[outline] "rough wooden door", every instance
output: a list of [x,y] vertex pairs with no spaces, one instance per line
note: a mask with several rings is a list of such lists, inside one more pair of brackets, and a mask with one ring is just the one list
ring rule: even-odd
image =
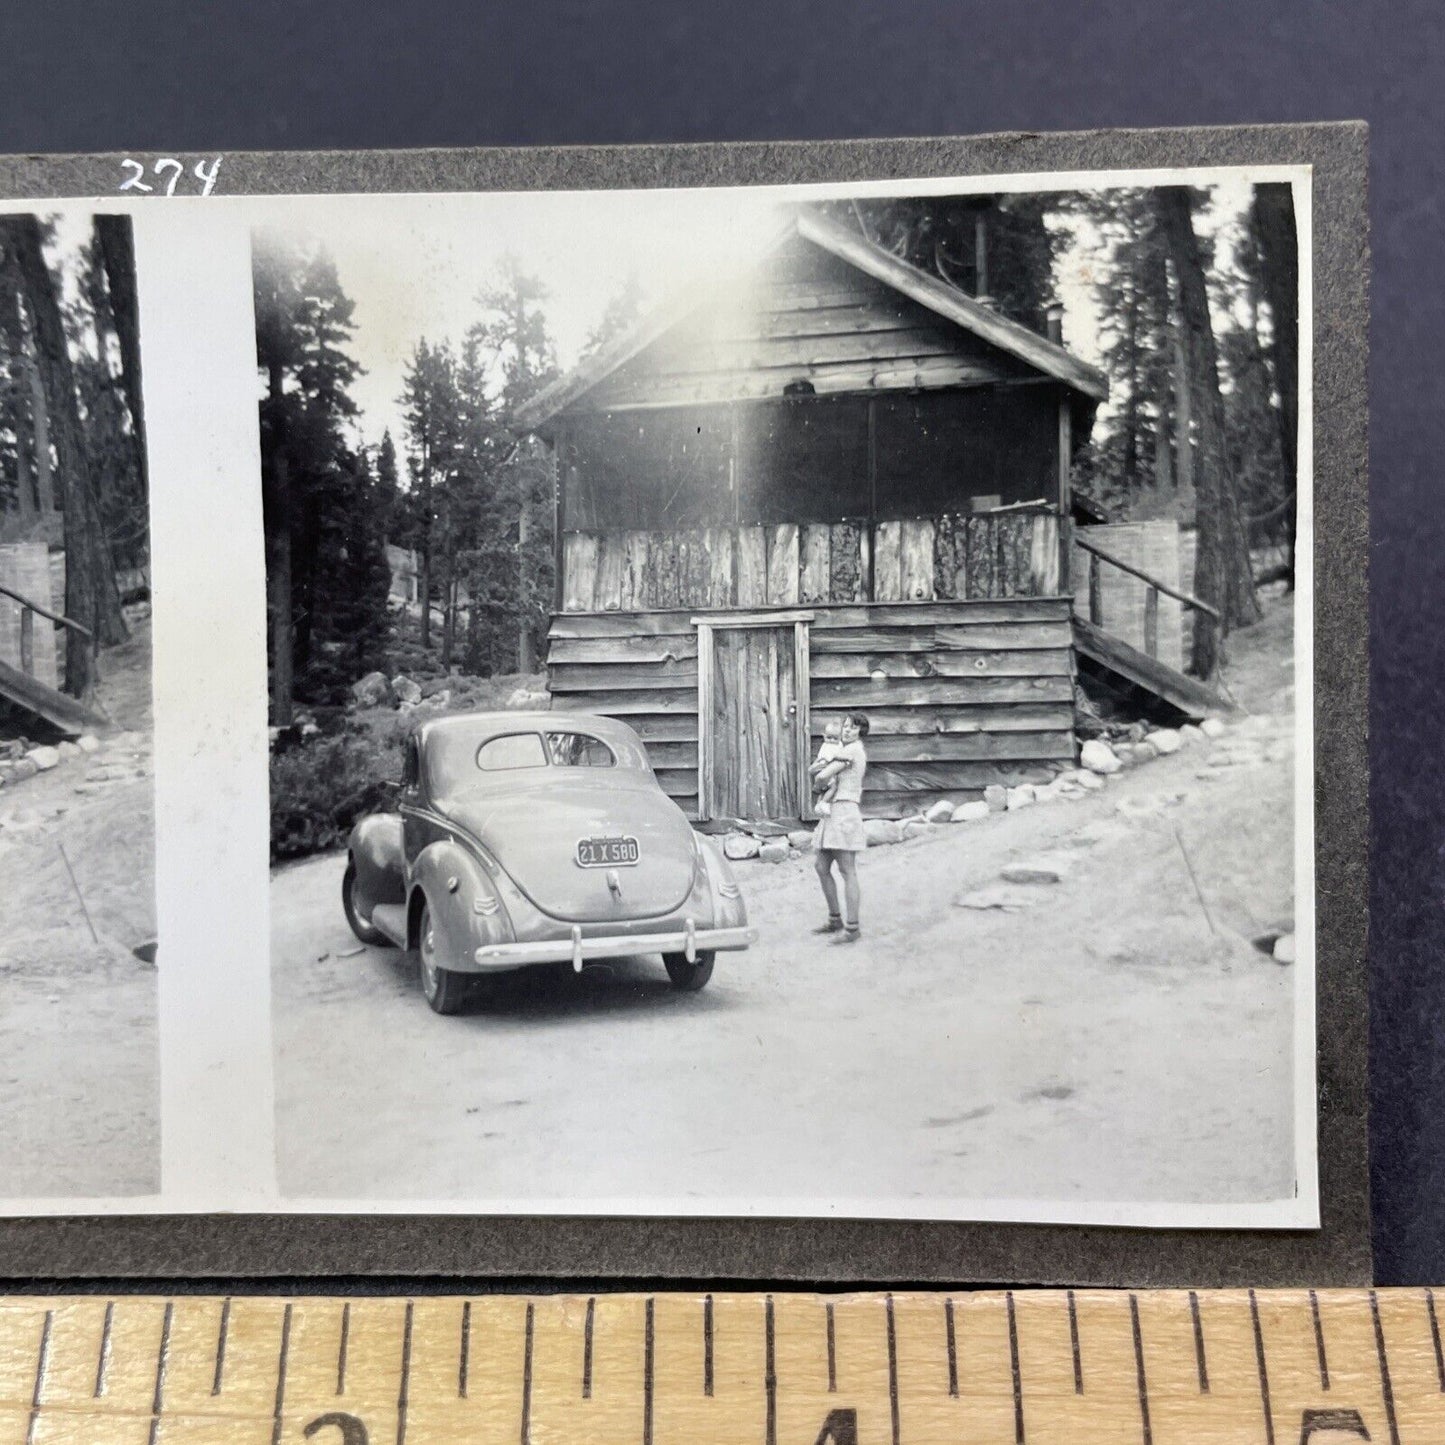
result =
[[804,811],[802,780],[806,718],[806,677],[800,677],[800,656],[806,658],[806,629],[801,625],[712,628],[710,692],[704,721],[709,733],[710,816],[755,819],[802,818]]

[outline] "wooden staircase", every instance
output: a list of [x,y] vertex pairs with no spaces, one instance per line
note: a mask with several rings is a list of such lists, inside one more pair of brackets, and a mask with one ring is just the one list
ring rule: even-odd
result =
[[78,622],[55,613],[10,588],[0,585],[0,593],[16,601],[21,608],[20,668],[0,659],[0,702],[9,703],[41,719],[67,737],[75,737],[93,727],[105,724],[105,719],[83,701],[65,694],[33,675],[33,657],[31,641],[35,614],[70,630],[80,644],[93,646],[94,639],[91,631]]
[[[1172,667],[1158,658],[1158,598],[1161,593],[1196,611],[1218,619],[1218,610],[1201,600],[1179,590],[1100,548],[1097,544],[1076,533],[1076,544],[1089,555],[1089,618],[1074,613],[1072,620],[1075,651],[1082,677],[1093,678],[1113,693],[1163,705],[1191,720],[1230,710],[1230,705],[1217,689]],[[1101,605],[1100,565],[1111,565],[1146,583],[1144,641],[1142,650],[1107,631]]]

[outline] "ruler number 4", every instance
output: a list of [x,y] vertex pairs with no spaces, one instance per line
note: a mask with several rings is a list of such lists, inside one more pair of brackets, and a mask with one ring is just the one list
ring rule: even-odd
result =
[[[118,187],[119,191],[133,190],[145,193],[152,193],[158,188],[146,181],[147,167],[141,162],[128,157],[121,160],[121,167],[130,172]],[[186,169],[184,163],[172,157],[162,157],[155,161],[150,172],[158,178],[169,176],[163,188],[165,196],[173,196],[179,181]],[[222,158],[217,156],[208,163],[204,160],[196,161],[192,172],[201,185],[199,191],[200,196],[208,196],[214,188]]]

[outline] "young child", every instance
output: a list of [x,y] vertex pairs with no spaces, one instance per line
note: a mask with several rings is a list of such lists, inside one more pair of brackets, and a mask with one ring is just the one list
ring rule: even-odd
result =
[[821,789],[821,795],[815,803],[815,810],[820,817],[828,817],[837,789],[839,773],[835,771],[826,779],[820,779],[819,775],[830,763],[839,758],[842,751],[842,724],[834,719],[825,725],[824,738],[815,760],[810,766],[809,771],[815,782],[815,789]]

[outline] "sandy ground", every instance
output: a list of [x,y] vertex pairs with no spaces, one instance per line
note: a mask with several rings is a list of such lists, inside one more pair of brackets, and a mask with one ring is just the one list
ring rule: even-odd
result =
[[[149,622],[137,617],[132,641],[103,655],[100,700],[114,724],[97,732],[102,748],[90,757],[69,759],[50,772],[0,788],[0,869],[5,879],[5,921],[0,933],[0,1198],[128,1195],[154,1192],[160,1183],[156,971],[131,951],[155,934]],[[93,938],[76,894],[78,884],[99,939]]]
[[[891,1206],[943,1213],[964,1200],[1224,1202],[1289,1198],[1293,1190],[1293,969],[1270,961],[1249,940],[1292,927],[1292,698],[1288,601],[1274,598],[1265,624],[1232,640],[1231,688],[1250,713],[1222,738],[1127,771],[1090,798],[1021,810],[868,852],[862,862],[865,941],[840,949],[807,933],[822,911],[810,861],[741,865],[741,881],[763,941],[749,953],[721,956],[712,984],[700,995],[673,994],[657,959],[637,959],[575,977],[534,971],[501,985],[468,1016],[440,1019],[425,1007],[410,956],[356,945],[338,906],[343,858],[331,855],[277,871],[271,886],[279,1164],[283,1193],[332,1199],[706,1202],[803,1203],[861,1214]],[[1062,862],[1063,881],[1005,892],[1014,909],[962,907],[958,900],[998,888],[1004,866],[1044,855]]]

